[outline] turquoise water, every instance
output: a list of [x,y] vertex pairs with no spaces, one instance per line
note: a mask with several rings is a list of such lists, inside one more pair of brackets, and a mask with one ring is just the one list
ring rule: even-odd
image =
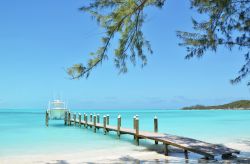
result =
[[[59,121],[50,121],[48,129],[45,125],[45,115],[43,110],[18,110],[2,109],[0,112],[0,156],[15,155],[44,154],[56,152],[68,152],[73,148],[77,150],[104,149],[108,147],[113,148],[123,146],[130,147],[134,146],[130,136],[124,135],[121,140],[116,139],[117,137],[114,133],[104,136],[102,130],[99,130],[96,135],[91,129],[64,126],[63,120]],[[132,119],[135,114],[139,115],[140,121],[140,129],[152,131],[153,129],[153,119],[156,114],[159,120],[159,131],[167,133],[190,137],[213,143],[220,143],[224,144],[233,143],[243,143],[250,151],[250,111],[226,111],[222,110],[212,111],[211,110],[197,111],[167,110],[101,110],[97,111],[91,110],[72,110],[72,112],[91,113],[99,113],[101,116],[101,123],[103,114],[110,114],[110,124],[116,125],[117,121],[117,115],[121,114],[123,127],[132,127],[133,122]],[[149,141],[141,141],[145,143]]]

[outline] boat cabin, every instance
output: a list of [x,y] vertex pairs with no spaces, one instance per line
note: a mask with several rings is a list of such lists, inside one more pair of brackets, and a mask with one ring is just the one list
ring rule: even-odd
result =
[[67,106],[65,102],[61,100],[57,100],[59,99],[55,100],[49,102],[47,111],[48,113],[48,119],[51,120],[64,120],[65,114],[65,112],[70,111],[67,108]]

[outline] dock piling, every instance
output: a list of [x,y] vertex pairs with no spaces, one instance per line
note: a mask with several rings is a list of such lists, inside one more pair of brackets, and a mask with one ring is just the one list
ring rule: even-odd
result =
[[[109,125],[110,121],[108,120],[110,120],[110,116],[108,114],[106,117],[106,125]],[[109,131],[109,129],[106,129],[107,134]]]
[[97,114],[97,123],[100,123],[100,116],[101,115]]
[[78,122],[79,120],[78,124],[79,122],[79,127],[81,127],[81,113],[78,113]]
[[[155,115],[154,120],[154,132],[157,133],[158,133],[158,119]],[[155,144],[158,144],[158,141],[155,141]]]
[[103,126],[104,134],[105,136],[107,132],[106,129],[106,122],[107,120],[105,114],[103,117]]
[[[100,124],[100,116],[101,115],[97,114],[97,123]],[[96,128],[99,130],[99,127]]]
[[[93,116],[91,112],[90,117],[90,123],[94,122],[93,121]],[[92,128],[91,124],[90,127],[91,128]]]
[[109,125],[109,118],[110,118],[108,114],[106,117],[107,121],[106,124]]
[[168,144],[165,144],[164,142],[164,152],[165,156],[168,156],[169,152],[168,148]]
[[96,121],[96,115],[94,115],[93,119],[94,117],[94,131],[96,134],[96,123],[97,119]]
[[83,114],[83,119],[84,127],[86,127],[86,113]]
[[74,113],[73,117],[74,121],[74,125],[76,126],[76,113]]
[[68,124],[70,127],[71,123],[71,114],[72,113],[68,112]]
[[121,115],[118,115],[118,119],[117,128],[117,134],[120,139],[121,131],[120,133],[121,123]]
[[88,126],[88,118],[86,117],[88,117],[86,113],[85,115],[85,128],[89,127]]
[[133,128],[136,129],[135,120],[136,120],[136,116],[134,116],[133,119]]
[[[136,116],[134,116],[133,119],[133,127],[134,131],[136,128],[136,124],[135,119],[136,121]],[[134,141],[135,139],[135,134],[134,136]]]
[[90,122],[92,122],[92,121],[93,116],[91,112],[90,117]]
[[64,118],[64,125],[67,125],[67,114],[68,116],[67,111],[65,111]]
[[140,146],[139,145],[139,119],[137,116],[135,120],[135,126],[136,124],[135,128],[136,127],[135,131],[135,135],[136,145]]
[[47,110],[46,112],[45,115],[45,123],[48,128],[49,117],[49,114]]

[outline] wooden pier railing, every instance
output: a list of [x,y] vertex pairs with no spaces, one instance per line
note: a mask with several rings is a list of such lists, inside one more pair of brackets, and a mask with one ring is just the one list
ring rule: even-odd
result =
[[[196,153],[202,155],[207,159],[213,159],[217,156],[222,156],[222,158],[226,158],[231,157],[234,153],[239,155],[240,151],[229,148],[222,145],[213,144],[194,139],[190,138],[184,137],[168,134],[158,132],[158,118],[155,116],[153,120],[154,124],[154,132],[143,131],[139,130],[139,116],[133,116],[133,129],[122,127],[122,119],[121,115],[118,115],[117,120],[117,126],[109,125],[109,115],[104,115],[102,125],[100,122],[100,115],[95,115],[90,114],[90,118],[88,122],[87,114],[84,113],[82,121],[80,112],[77,120],[76,114],[73,114],[73,119],[71,119],[71,113],[66,111],[64,123],[69,126],[73,123],[76,127],[77,123],[79,126],[84,125],[85,128],[91,127],[95,133],[97,129],[103,129],[105,136],[109,131],[113,131],[117,133],[118,139],[123,134],[128,134],[134,136],[135,144],[139,146],[139,139],[147,139],[155,141],[155,144],[159,144],[157,143],[160,142],[164,144],[164,151],[165,155],[169,154],[168,148],[171,146],[177,147],[183,149],[185,154],[185,157],[188,158],[188,152]],[[47,125],[47,118],[46,123]],[[47,112],[46,115],[47,117]]]

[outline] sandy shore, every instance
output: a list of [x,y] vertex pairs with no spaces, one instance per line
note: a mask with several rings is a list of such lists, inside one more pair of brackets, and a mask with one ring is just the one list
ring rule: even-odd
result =
[[73,163],[77,164],[80,163],[120,163],[127,162],[136,163],[141,161],[154,162],[167,162],[168,160],[175,161],[180,161],[181,159],[180,157],[172,156],[167,157],[161,154],[154,151],[150,151],[144,148],[140,147],[139,147],[134,150],[129,150],[125,148],[114,149],[108,150],[99,150],[85,151],[73,153],[68,153],[62,154],[56,153],[50,154],[28,155],[12,156],[0,158],[0,163],[3,164],[8,164],[13,163],[17,164],[50,163],[62,163],[60,164]]
[[[22,155],[8,156],[0,157],[0,164],[41,164],[45,163],[54,164],[66,164],[71,163],[75,164],[88,163],[199,163],[204,161],[201,158],[203,157],[193,153],[189,153],[189,158],[187,161],[184,157],[182,150],[176,149],[171,148],[170,156],[164,156],[160,145],[156,146],[152,145],[151,147],[136,147],[132,150],[128,148],[124,147],[120,148],[101,150],[80,151],[76,152],[64,153],[57,152],[50,154],[42,154]],[[229,162],[229,163],[233,162],[242,161],[240,163],[246,162],[247,164],[250,160],[246,158],[249,155],[245,153],[245,157],[240,157],[236,160],[222,161],[218,158],[217,161],[210,161],[211,163],[218,162]],[[246,152],[250,152],[250,148],[246,145],[242,144],[241,145],[232,143],[227,145],[233,148],[237,147]]]

